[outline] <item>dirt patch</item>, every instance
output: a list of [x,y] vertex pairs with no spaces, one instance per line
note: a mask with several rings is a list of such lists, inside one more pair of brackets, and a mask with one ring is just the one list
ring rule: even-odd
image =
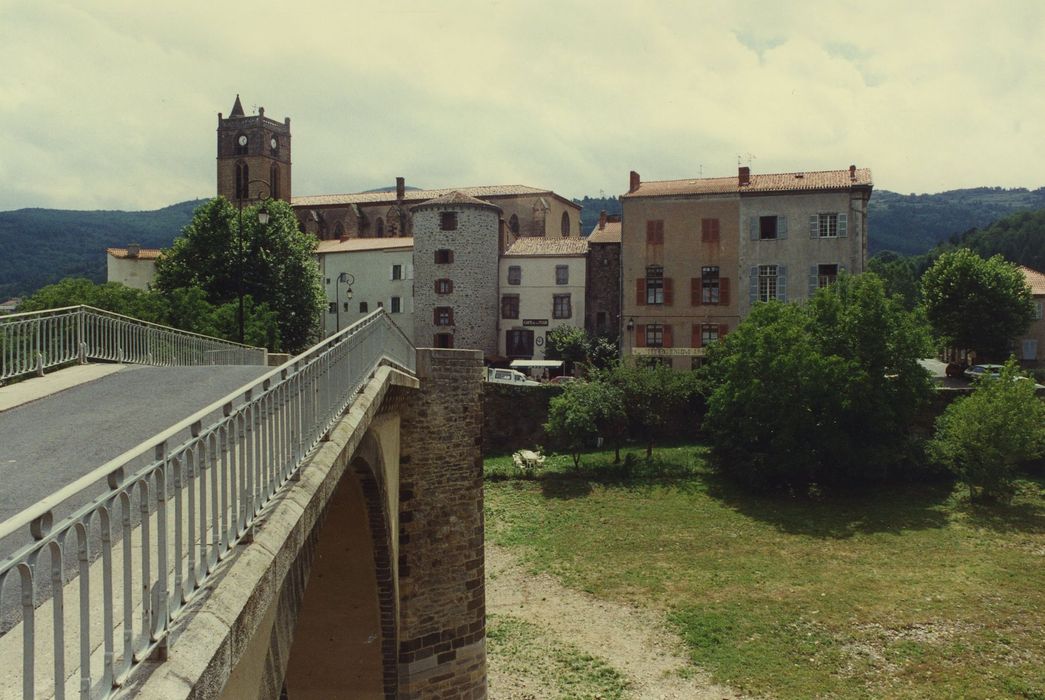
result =
[[[599,600],[590,595],[565,588],[550,575],[532,575],[509,550],[486,543],[486,609],[494,619],[523,621],[529,638],[525,644],[491,644],[488,664],[490,697],[494,700],[538,700],[569,697],[617,697],[616,693],[578,695],[565,688],[554,675],[528,672],[524,668],[545,665],[545,659],[534,659],[534,664],[520,663],[519,653],[539,653],[543,648],[562,656],[564,652],[596,660],[623,679],[621,697],[663,700],[720,700],[741,698],[734,691],[711,683],[706,675],[687,660],[681,640],[665,628],[664,621],[656,614],[622,604]],[[508,635],[511,629],[501,626],[499,634]]]

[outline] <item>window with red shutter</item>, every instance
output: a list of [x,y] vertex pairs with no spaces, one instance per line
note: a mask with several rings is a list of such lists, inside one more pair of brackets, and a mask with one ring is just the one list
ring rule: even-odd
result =
[[719,338],[721,339],[725,337],[728,332],[728,324],[719,324]]
[[643,324],[639,324],[635,326],[636,335],[635,338],[635,347],[646,347],[646,326]]
[[720,278],[719,283],[720,287],[719,292],[719,305],[728,305],[730,302],[730,282],[729,278]]
[[664,243],[664,224],[663,220],[648,220],[647,224],[646,241],[648,245],[659,245]]
[[636,304],[641,306],[646,304],[646,282],[645,278],[638,278],[636,281]]
[[662,347],[667,348],[673,347],[672,326],[668,324],[663,325]]
[[719,241],[719,231],[720,233],[719,219],[715,218],[706,218],[702,220],[702,242],[709,243],[714,243]]
[[696,348],[702,347],[701,324],[693,324],[691,331],[691,347]]
[[663,278],[663,302],[665,306],[670,306],[673,302],[673,287],[671,278]]
[[691,278],[691,306],[697,306],[701,305],[702,289],[702,285],[701,278]]

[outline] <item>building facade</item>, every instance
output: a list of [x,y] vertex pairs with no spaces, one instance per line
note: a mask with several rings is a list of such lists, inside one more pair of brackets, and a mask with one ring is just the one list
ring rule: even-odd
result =
[[582,239],[520,238],[501,256],[499,279],[500,292],[499,335],[499,354],[509,359],[545,359],[548,333],[561,325],[584,329],[587,242]]
[[497,282],[501,213],[499,207],[455,191],[413,207],[414,333],[414,344],[442,348],[479,349],[488,359],[498,352]]
[[158,249],[143,248],[136,244],[130,244],[124,248],[107,248],[107,281],[120,283],[132,288],[146,290],[155,278],[155,264],[162,251]]
[[384,308],[396,324],[412,341],[414,330],[413,271],[413,240],[408,238],[392,239],[365,239],[320,241],[316,251],[327,302],[324,312],[324,336],[329,336],[359,320],[379,308]]
[[265,117],[264,107],[259,107],[257,115],[245,115],[238,95],[227,119],[218,113],[217,144],[217,193],[235,203],[245,203],[270,198],[291,201],[291,147],[290,118],[280,122]]
[[615,341],[619,336],[621,309],[621,220],[619,216],[608,216],[604,210],[600,215],[599,222],[587,237],[588,247],[588,258],[586,267],[585,312],[585,328],[589,335],[603,336]]
[[817,288],[833,281],[841,271],[862,273],[867,251],[867,206],[872,187],[870,170],[849,170],[752,176],[748,167],[739,168],[737,177],[644,182],[632,171],[629,192],[622,197],[622,354],[657,358],[677,369],[689,369],[699,364],[707,346],[731,332],[757,301],[807,299]]
[[1045,347],[1045,320],[1043,320],[1043,306],[1045,306],[1045,274],[1020,265],[1020,269],[1031,292],[1035,310],[1034,318],[1022,337],[1017,339],[1015,351],[1021,362],[1022,366],[1029,368],[1037,368],[1042,366],[1040,354],[1041,348]]

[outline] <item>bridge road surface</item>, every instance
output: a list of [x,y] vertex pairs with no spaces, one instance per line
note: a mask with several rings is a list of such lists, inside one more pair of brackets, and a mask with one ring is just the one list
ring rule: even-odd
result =
[[[128,366],[112,374],[0,412],[0,522],[7,520],[32,504],[256,378],[272,368],[261,366],[149,367]],[[17,585],[7,584],[0,607],[0,634],[12,624]],[[103,481],[77,499],[70,500],[55,512],[55,522],[107,489]],[[31,540],[27,529],[0,542],[0,561]],[[128,475],[151,461],[151,450],[138,464],[131,464]],[[172,449],[189,437],[187,430],[167,443]],[[217,411],[202,422],[206,425],[221,417]]]

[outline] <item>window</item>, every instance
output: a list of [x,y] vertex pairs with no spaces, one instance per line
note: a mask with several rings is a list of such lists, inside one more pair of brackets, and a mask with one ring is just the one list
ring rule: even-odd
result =
[[343,311],[348,312],[349,310],[349,302],[345,301],[344,303],[343,301]]
[[383,237],[385,230],[384,220],[379,216],[376,221],[376,237]]
[[512,294],[510,295],[503,295],[501,301],[501,317],[505,319],[519,319],[519,303],[520,299],[519,295]]
[[1037,360],[1037,353],[1038,339],[1023,339],[1021,343],[1021,359],[1026,360]]
[[558,285],[565,285],[569,284],[569,265],[556,265],[555,270],[555,283]]
[[720,226],[719,219],[715,218],[703,218],[701,221],[701,241],[707,243],[713,243],[720,241]]
[[329,302],[328,307],[328,313],[334,314],[337,313],[337,303],[335,302]]
[[250,178],[248,165],[241,161],[236,164],[236,172],[235,193],[237,199],[247,199],[248,195]]
[[391,280],[399,280],[403,279],[402,270],[402,264],[395,264],[391,266]]
[[843,213],[821,213],[810,216],[810,238],[826,238],[847,237],[847,215]]
[[395,296],[390,298],[390,313],[401,313],[402,310],[401,305],[401,297]]
[[453,309],[450,307],[434,307],[434,325],[439,326],[449,326],[453,325]]
[[359,303],[359,313],[368,313],[368,303],[364,301],[363,301]]
[[702,324],[701,329],[701,347],[705,347],[719,340],[719,326],[716,324]]
[[377,307],[380,308],[384,308],[384,306],[383,301],[378,301],[377,303]]
[[336,223],[334,231],[334,236],[339,239],[344,236],[344,228],[342,223],[340,221]]
[[817,266],[817,288],[821,288],[826,287],[835,282],[837,278],[839,269],[837,264],[822,264]]
[[663,244],[664,240],[664,224],[663,220],[647,220],[646,241],[647,245],[656,245]]
[[521,270],[521,266],[516,265],[508,266],[508,285],[520,285],[522,276]]
[[450,349],[454,347],[453,339],[453,335],[448,333],[438,333],[434,335],[433,345],[437,348],[441,348]]
[[660,266],[648,266],[646,269],[646,277],[645,281],[646,293],[646,298],[645,303],[651,305],[664,304],[663,268]]
[[270,168],[270,197],[273,199],[280,199],[280,177],[279,168],[276,164],[272,164]]
[[325,284],[329,285],[331,282],[331,278],[327,277],[325,279]]
[[563,212],[561,219],[561,232],[563,237],[569,236],[571,229],[571,224],[569,216],[567,212]]
[[602,333],[606,332],[608,324],[608,316],[607,312],[603,311],[598,311],[596,314],[596,333]]
[[510,231],[514,234],[519,234],[519,220],[517,214],[512,214],[509,220],[508,225]]
[[715,305],[720,304],[720,290],[719,267],[703,267],[701,279],[702,281],[701,300],[702,304]]
[[453,281],[449,279],[437,279],[435,282],[435,294],[449,294],[453,292]]
[[514,329],[506,332],[506,353],[508,357],[515,358],[531,358],[534,353],[534,334],[532,330],[524,329]]
[[555,294],[553,297],[553,318],[558,319],[566,319],[571,318],[571,294]]
[[449,264],[453,262],[453,251],[446,249],[435,250],[435,264]]
[[458,225],[458,212],[454,211],[440,212],[440,230],[449,231],[456,230]]
[[769,301],[778,298],[778,265],[762,265],[757,267],[757,301]]
[[1036,320],[1041,320],[1043,317],[1043,304],[1040,300],[1033,303],[1035,307],[1034,318]]
[[758,218],[759,226],[759,240],[772,240],[778,238],[778,216],[762,216]]
[[647,324],[645,327],[645,347],[663,347],[664,337],[664,326],[661,324]]

